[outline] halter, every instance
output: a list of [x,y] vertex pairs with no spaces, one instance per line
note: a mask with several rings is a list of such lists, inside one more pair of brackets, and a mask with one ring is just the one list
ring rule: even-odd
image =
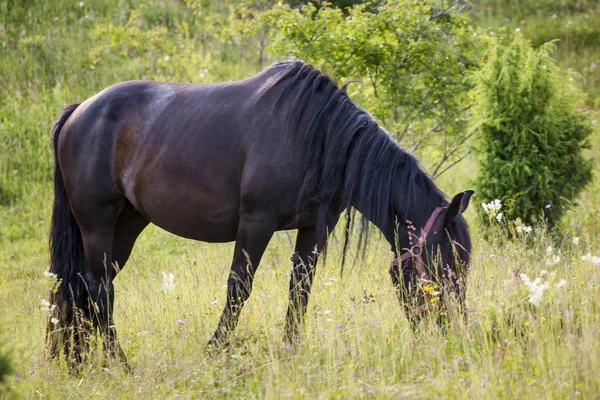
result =
[[[421,279],[426,282],[432,282],[425,268],[423,260],[423,248],[428,235],[432,228],[434,223],[439,215],[446,207],[437,207],[430,216],[420,237],[415,245],[411,246],[409,250],[404,253],[400,256],[400,263],[408,260],[412,258],[417,258],[416,266]],[[390,272],[395,268],[399,266],[398,258],[397,257],[392,260],[389,268]],[[414,227],[409,223],[413,231]],[[409,239],[411,234],[409,233]]]

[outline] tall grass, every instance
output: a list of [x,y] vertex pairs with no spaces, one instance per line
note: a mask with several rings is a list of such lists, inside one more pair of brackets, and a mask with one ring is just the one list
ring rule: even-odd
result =
[[[412,332],[397,303],[387,271],[391,253],[383,240],[374,237],[363,260],[353,253],[343,278],[339,276],[341,242],[333,239],[326,264],[319,265],[309,306],[306,337],[297,349],[288,349],[283,342],[283,327],[294,234],[277,233],[263,258],[249,303],[244,309],[233,347],[217,355],[207,352],[203,346],[215,327],[223,305],[233,244],[213,245],[182,240],[151,226],[140,236],[131,260],[116,280],[116,322],[123,346],[134,369],[131,375],[116,365],[103,365],[99,356],[78,375],[71,375],[64,365],[46,359],[43,344],[47,314],[39,308],[52,283],[42,275],[47,266],[47,235],[52,199],[49,127],[62,104],[83,99],[117,81],[137,78],[207,81],[239,78],[255,71],[250,53],[234,64],[236,44],[221,45],[202,37],[186,36],[185,26],[195,18],[180,0],[144,2],[150,7],[140,19],[139,29],[157,29],[174,48],[126,47],[139,34],[127,21],[140,2],[132,0],[65,1],[48,2],[11,0],[0,3],[0,276],[0,324],[11,348],[16,373],[7,380],[13,396],[61,398],[354,398],[358,397],[405,398],[593,398],[600,392],[600,267],[584,255],[600,256],[600,187],[597,178],[564,220],[558,237],[540,230],[515,241],[506,241],[501,233],[484,243],[477,224],[481,207],[473,203],[467,213],[474,240],[474,252],[467,293],[468,324],[456,320],[445,333],[427,324]],[[471,159],[437,181],[447,194],[468,188],[477,166]],[[521,273],[532,279],[556,276],[538,306],[531,304]],[[498,9],[484,18],[490,25],[501,24],[500,9],[509,3],[497,0]],[[174,274],[174,290],[162,291],[162,271]],[[552,10],[580,16],[584,11],[597,18],[593,2],[585,9]],[[596,55],[593,44],[573,48],[574,53]],[[534,13],[539,26],[533,33],[543,32],[545,20]],[[570,53],[558,50],[564,66],[569,64]],[[108,26],[116,27],[110,35],[99,35]],[[592,154],[598,154],[597,133]],[[562,288],[555,287],[562,278],[567,282]],[[129,40],[119,42],[118,35],[125,35]]]
[[[51,283],[42,274],[46,260],[44,240],[21,240],[0,246],[0,264],[9,266],[0,272],[5,333],[14,349],[19,376],[9,380],[14,391],[30,398],[39,394],[53,398],[78,397],[198,397],[343,398],[364,396],[403,397],[485,398],[490,397],[593,397],[600,389],[600,345],[596,338],[600,325],[599,266],[580,258],[588,253],[600,255],[596,234],[597,220],[588,225],[573,214],[573,228],[558,240],[542,233],[532,233],[531,241],[504,242],[500,236],[490,244],[482,241],[475,226],[475,208],[467,213],[474,229],[475,251],[468,286],[468,325],[456,320],[444,334],[436,326],[424,325],[413,334],[398,305],[386,269],[391,255],[383,240],[373,240],[364,260],[358,258],[342,279],[339,275],[341,242],[333,240],[327,263],[319,266],[308,312],[306,337],[297,349],[287,349],[282,340],[292,245],[285,232],[275,235],[258,273],[252,297],[243,312],[234,345],[218,356],[205,351],[204,344],[214,329],[223,305],[232,244],[212,245],[183,240],[151,227],[141,235],[132,259],[116,280],[116,323],[134,371],[131,376],[116,365],[105,367],[97,360],[76,377],[69,374],[66,367],[44,358],[43,342],[46,313],[39,309]],[[532,279],[543,276],[557,275],[538,306],[529,303],[529,293],[518,276],[525,274]],[[48,209],[38,195],[26,200],[35,206],[36,220],[47,221]],[[174,290],[162,292],[162,271],[174,274]],[[45,221],[35,228],[41,239],[47,227]],[[580,238],[577,246],[570,240],[574,234]],[[555,287],[562,278],[567,282],[562,288]],[[17,214],[9,222],[19,222]]]

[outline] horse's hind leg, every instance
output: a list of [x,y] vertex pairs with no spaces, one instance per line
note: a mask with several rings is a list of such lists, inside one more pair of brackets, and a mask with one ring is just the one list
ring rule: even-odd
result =
[[[128,202],[118,216],[114,229],[112,252],[112,257],[115,276],[124,267],[130,255],[136,240],[139,235],[150,222],[143,216]],[[123,364],[127,365],[126,357],[124,352],[118,343],[116,335],[116,329],[112,321],[112,306],[109,310],[108,321],[108,329],[107,342],[105,342],[105,349],[109,351],[111,355],[118,357]],[[110,305],[115,303],[113,298]]]
[[88,313],[87,317],[92,321],[94,327],[99,330],[108,348],[113,348],[116,337],[116,330],[112,321],[114,294],[113,281],[116,274],[113,264],[113,240],[116,220],[122,206],[117,202],[103,202],[95,204],[87,201],[85,209],[74,211],[79,223],[83,241],[86,263],[83,275],[89,296]]
[[134,245],[137,238],[150,222],[132,206],[131,203],[127,203],[119,215],[115,225],[112,251],[113,261],[118,270],[122,269],[128,260]]

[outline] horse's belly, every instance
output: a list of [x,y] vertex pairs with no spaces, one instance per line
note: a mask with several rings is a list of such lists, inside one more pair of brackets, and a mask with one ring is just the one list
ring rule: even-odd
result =
[[177,180],[173,179],[161,182],[154,180],[149,180],[137,186],[127,197],[136,208],[154,224],[176,235],[206,242],[227,242],[235,240],[239,221],[239,196],[235,187],[228,188],[211,185],[194,185],[189,182],[178,184]]
[[226,223],[215,224],[211,222],[203,221],[199,220],[188,224],[183,230],[180,224],[173,224],[162,221],[153,223],[165,230],[179,236],[200,241],[212,243],[219,243],[235,241],[238,227],[238,221]]

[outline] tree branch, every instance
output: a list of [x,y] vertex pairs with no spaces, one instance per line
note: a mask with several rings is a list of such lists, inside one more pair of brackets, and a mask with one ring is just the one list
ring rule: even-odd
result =
[[470,150],[462,156],[456,161],[443,170],[438,174],[439,173],[435,173],[432,177],[434,179],[438,178],[440,176],[454,166],[460,162],[469,155],[471,154],[471,151]]

